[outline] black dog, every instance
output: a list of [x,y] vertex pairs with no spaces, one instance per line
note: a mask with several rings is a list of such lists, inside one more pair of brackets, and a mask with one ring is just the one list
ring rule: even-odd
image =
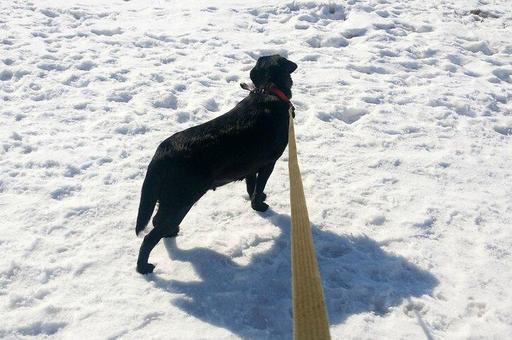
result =
[[287,145],[289,116],[292,81],[290,74],[297,68],[296,64],[278,55],[259,57],[256,66],[249,72],[256,89],[230,111],[210,121],[175,134],[161,143],[148,167],[147,173],[143,184],[135,233],[139,234],[148,224],[157,201],[159,202],[158,211],[153,219],[154,229],[146,235],[140,249],[137,264],[137,271],[144,274],[152,272],[155,266],[148,263],[150,252],[162,237],[175,237],[179,231],[179,225],[194,203],[208,191],[233,181],[245,179],[252,208],[258,211],[268,210],[264,188],[277,160],[282,154]]

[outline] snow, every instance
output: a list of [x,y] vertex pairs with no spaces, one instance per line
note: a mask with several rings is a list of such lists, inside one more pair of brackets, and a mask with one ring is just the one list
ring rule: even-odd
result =
[[236,83],[247,80],[258,56],[279,53],[300,65],[293,76],[299,158],[334,339],[473,339],[482,338],[507,339],[512,333],[512,230],[512,172],[512,42],[510,38],[512,6],[509,1],[384,1],[317,2],[313,1],[120,1],[41,0],[5,2],[0,10],[0,250],[0,338],[50,338],[283,339],[291,339],[291,312],[287,156],[280,158],[266,188],[271,211],[261,214],[251,211],[243,182],[223,186],[203,197],[182,222],[179,238],[160,243],[151,254],[156,273],[142,277],[134,271],[140,240],[133,235],[141,184],[147,165],[158,143],[171,134],[223,114],[247,94]]

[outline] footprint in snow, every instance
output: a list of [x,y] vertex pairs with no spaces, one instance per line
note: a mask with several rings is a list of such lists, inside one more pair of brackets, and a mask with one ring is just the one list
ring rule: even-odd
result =
[[512,136],[512,126],[495,126],[493,130],[500,134],[504,136]]
[[45,322],[37,321],[39,322],[29,323],[19,327],[14,331],[22,336],[31,337],[46,337],[51,336],[57,333],[61,329],[68,325],[66,322],[54,322],[56,321]]
[[77,74],[74,74],[62,82],[62,84],[73,87],[80,88],[87,87],[90,82],[89,80],[85,79],[81,79],[81,76]]
[[0,81],[6,81],[11,80],[13,76],[13,72],[9,70],[4,70],[0,71]]
[[321,56],[320,54],[308,54],[301,58],[301,61],[309,61],[314,62],[319,60]]
[[171,93],[166,95],[161,97],[161,98],[156,100],[152,102],[153,107],[158,108],[162,108],[177,109],[177,97]]
[[382,67],[370,65],[359,65],[349,64],[346,69],[353,70],[354,70],[361,73],[368,74],[370,75],[375,73],[380,74],[389,74],[390,72],[386,69]]
[[309,46],[314,48],[331,47],[338,48],[345,47],[349,45],[349,41],[342,36],[335,36],[325,37],[317,36],[313,36],[306,40],[306,42]]
[[215,112],[219,111],[219,106],[217,102],[212,98],[211,98],[207,100],[203,103],[203,105],[208,111]]
[[38,64],[37,63],[37,67],[42,70],[47,71],[64,71],[68,69],[69,67],[70,66],[59,64],[61,63],[53,62],[42,62]]
[[5,65],[9,66],[13,64],[14,64],[15,60],[11,58],[4,58],[6,59],[2,59],[2,61]]
[[62,186],[55,190],[50,193],[50,195],[53,199],[57,200],[61,200],[63,199],[71,196],[76,192],[81,190],[81,186],[77,186],[65,185],[66,186]]
[[41,9],[40,12],[44,15],[50,18],[54,18],[59,16],[60,15],[57,10],[52,9],[48,8],[44,8],[46,9]]
[[97,66],[98,65],[89,60],[85,60],[87,61],[83,61],[75,66],[78,69],[84,71],[89,71],[93,68]]
[[156,47],[160,45],[158,41],[150,39],[138,39],[137,41],[133,42],[133,45],[137,47],[145,49],[148,48],[152,48]]
[[383,101],[383,97],[381,96],[366,96],[361,98],[362,101],[369,104],[381,104]]
[[367,30],[366,28],[350,28],[343,30],[341,33],[345,38],[350,39],[362,36],[366,34]]
[[463,46],[466,50],[475,53],[482,53],[489,56],[495,54],[489,46],[488,42],[484,41],[481,41],[476,43],[470,44]]
[[119,92],[114,92],[107,96],[107,100],[113,102],[122,102],[126,103],[130,101],[133,97],[133,96],[130,92],[126,91],[117,91]]
[[97,35],[107,36],[111,36],[124,33],[122,29],[118,27],[119,28],[95,28],[91,29],[91,32]]
[[129,125],[123,125],[115,128],[114,131],[115,133],[123,135],[135,135],[144,134],[150,130],[149,128],[143,125],[141,126],[137,126],[133,127]]
[[48,38],[48,35],[46,33],[42,32],[33,32],[31,33],[33,37]]
[[492,73],[499,79],[508,83],[512,83],[512,79],[511,77],[512,73],[512,69],[500,68],[498,68],[492,71]]
[[337,111],[328,113],[324,112],[320,112],[316,115],[321,121],[329,122],[335,119],[341,120],[347,124],[353,124],[364,116],[368,114],[367,110],[356,108],[342,108]]

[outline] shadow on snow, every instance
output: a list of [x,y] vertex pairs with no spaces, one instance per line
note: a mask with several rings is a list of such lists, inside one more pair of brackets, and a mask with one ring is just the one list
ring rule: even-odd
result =
[[[176,280],[167,280],[152,274],[148,278],[160,288],[173,293],[185,295],[171,302],[187,313],[201,320],[226,329],[243,338],[269,338],[292,339],[292,324],[289,235],[290,217],[270,210],[262,215],[282,230],[271,249],[254,256],[248,265],[238,265],[230,257],[206,248],[178,249],[175,239],[165,239],[164,243],[171,260],[190,262],[202,281],[186,282]],[[367,312],[383,315],[392,307],[401,304],[403,299],[429,294],[438,283],[437,279],[429,273],[408,262],[405,258],[387,253],[381,249],[378,243],[365,236],[342,236],[322,230],[312,224],[313,234],[324,290],[331,325],[339,324],[351,315]]]

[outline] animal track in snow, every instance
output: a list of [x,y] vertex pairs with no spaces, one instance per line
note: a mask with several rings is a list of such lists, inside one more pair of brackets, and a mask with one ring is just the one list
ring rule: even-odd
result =
[[492,72],[495,76],[501,80],[512,84],[512,79],[511,77],[512,73],[512,69],[500,68],[493,70]]
[[485,55],[493,55],[494,53],[491,49],[486,41],[476,42],[478,43],[469,44],[465,45],[464,48],[469,51],[475,53],[482,53]]
[[349,43],[348,40],[341,36],[335,36],[325,37],[317,36],[313,36],[306,40],[309,46],[313,47],[314,48],[329,47],[333,47],[337,48],[344,47],[348,46]]
[[203,105],[208,111],[214,112],[217,112],[219,109],[218,103],[213,98],[211,98],[207,100],[203,103]]
[[[156,40],[150,39],[146,39],[142,38],[141,40],[140,38],[134,42],[133,43],[134,46],[145,49],[148,48],[152,48],[156,47],[160,45],[158,41]],[[174,46],[177,47],[178,49],[178,46]]]
[[382,74],[387,74],[391,72],[387,70],[388,69],[379,66],[375,66],[371,65],[370,66],[366,65],[359,65],[349,64],[346,69],[349,69],[354,70],[361,73],[370,74],[375,74],[373,73]]
[[512,136],[512,126],[495,126],[493,130],[500,134],[504,136]]
[[177,109],[177,99],[175,95],[171,93],[158,100],[153,101],[153,107],[158,108],[164,108]]
[[42,62],[38,64],[36,66],[42,70],[49,71],[64,71],[68,69],[69,67],[70,66],[59,64],[61,63],[53,62]]
[[46,9],[40,9],[40,12],[46,16],[50,18],[55,18],[59,16],[60,15],[58,11],[48,8],[44,8]]
[[363,116],[368,114],[368,111],[364,109],[344,107],[338,109],[335,111],[330,113],[320,112],[317,115],[318,118],[326,122],[330,122],[334,119],[338,119],[348,124],[352,124],[362,118]]
[[50,195],[53,199],[57,200],[61,200],[67,197],[72,196],[74,192],[82,190],[81,189],[81,188],[78,184],[77,186],[65,185],[66,186],[62,186],[55,190],[50,193]]
[[383,97],[381,96],[365,96],[361,98],[361,100],[367,103],[372,104],[381,104],[383,101]]
[[6,81],[10,80],[13,76],[13,72],[9,70],[4,70],[0,71],[0,81]]
[[15,60],[11,58],[4,58],[6,59],[2,59],[2,61],[4,64],[9,66],[15,63]]
[[18,333],[24,336],[32,336],[30,337],[44,336],[48,337],[58,332],[62,328],[68,325],[64,322],[55,322],[53,321],[49,322],[45,322],[39,321],[18,327],[16,330]]
[[80,88],[87,87],[90,82],[90,80],[86,79],[82,79],[80,75],[76,74],[74,74],[62,82],[62,84],[73,87]]
[[111,36],[121,34],[123,33],[123,30],[121,28],[117,27],[118,28],[95,28],[91,29],[91,32],[97,35],[107,36]]
[[362,36],[366,34],[367,30],[366,28],[350,28],[343,30],[341,33],[345,38],[350,39]]
[[114,130],[115,133],[123,135],[137,135],[144,134],[151,130],[146,126],[142,125],[142,126],[123,125],[116,127]]
[[87,60],[86,61],[82,61],[82,62],[76,65],[76,68],[83,71],[88,71],[97,66],[94,62]]
[[133,96],[130,92],[126,91],[116,91],[107,96],[107,100],[113,102],[122,102],[126,103],[130,101],[133,97]]

